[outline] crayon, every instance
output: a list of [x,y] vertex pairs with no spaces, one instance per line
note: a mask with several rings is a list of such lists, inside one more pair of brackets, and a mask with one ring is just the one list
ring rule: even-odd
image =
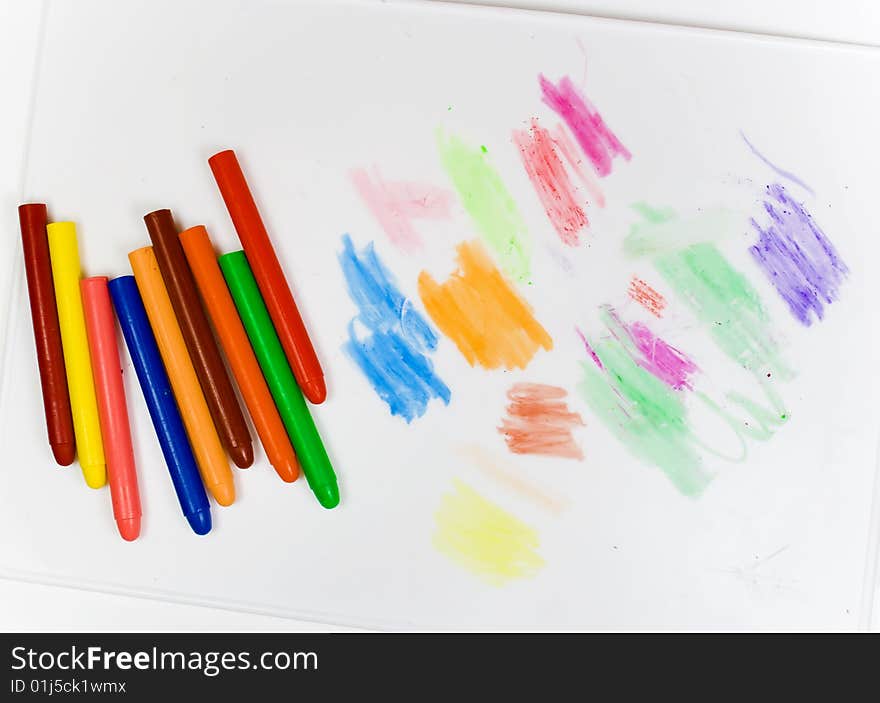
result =
[[179,237],[202,299],[218,336],[258,434],[270,462],[283,481],[292,482],[299,476],[299,467],[295,454],[238,314],[221,272],[207,231],[204,226],[195,226],[182,232]]
[[232,150],[224,150],[210,157],[209,164],[245,252],[292,370],[302,391],[312,403],[319,404],[325,400],[327,393],[322,368],[254,200],[235,154]]
[[208,490],[220,505],[227,506],[234,502],[235,492],[232,473],[225,455],[188,353],[160,272],[152,247],[143,247],[130,253],[129,258],[137,285],[179,408],[203,479]]
[[114,518],[121,536],[125,541],[133,541],[140,535],[141,508],[133,448],[120,363],[116,341],[114,318],[106,277],[90,277],[80,281],[92,370],[95,381],[98,409]]
[[195,533],[202,536],[211,530],[212,522],[209,502],[186,433],[180,413],[175,402],[170,383],[133,276],[123,276],[111,280],[108,286],[118,320],[172,481],[177,498],[183,513]]
[[79,285],[81,273],[75,225],[71,222],[49,223],[47,230],[56,301],[61,332],[63,353],[68,384],[77,451],[81,468],[87,485],[92,488],[100,488],[106,484],[106,470],[94,382],[89,354],[84,315]]
[[241,468],[248,468],[254,460],[251,436],[234,390],[198,296],[197,289],[179,240],[177,230],[170,210],[164,209],[148,213],[144,219],[171,303],[221,442],[235,464]]
[[53,282],[47,234],[47,212],[45,204],[22,204],[18,209],[27,284],[43,401],[49,443],[56,461],[60,466],[68,466],[75,460],[75,439],[62,346],[62,342]]
[[310,412],[289,365],[244,252],[240,251],[220,256],[219,264],[281,416],[292,442],[309,485],[321,505],[326,508],[332,508],[339,504],[339,493],[336,476]]

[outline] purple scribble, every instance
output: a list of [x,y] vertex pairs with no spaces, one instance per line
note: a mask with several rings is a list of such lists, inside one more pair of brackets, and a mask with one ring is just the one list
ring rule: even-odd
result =
[[692,389],[689,376],[698,371],[698,367],[682,352],[654,335],[648,327],[640,322],[636,322],[626,327],[632,340],[642,355],[642,358],[635,358],[636,363],[675,390]]
[[811,311],[819,321],[824,318],[824,304],[831,304],[838,296],[838,289],[849,270],[823,232],[803,205],[790,198],[781,184],[772,184],[767,187],[764,209],[771,220],[765,229],[752,217],[751,223],[759,235],[758,243],[750,247],[750,253],[788,306],[793,315],[805,326],[810,326],[814,320]]
[[628,161],[632,155],[605,123],[602,117],[590,102],[575,87],[569,77],[563,76],[556,86],[542,74],[538,74],[544,102],[565,121],[599,176],[607,176],[612,171],[612,157],[621,156]]
[[811,187],[792,173],[777,166],[768,159],[753,145],[741,130],[740,135],[754,155],[780,176],[800,186],[813,196],[816,194]]
[[589,354],[594,362],[599,368],[604,370],[604,366],[598,356],[595,352],[582,331],[577,327],[575,327],[575,330],[585,346],[586,349]]

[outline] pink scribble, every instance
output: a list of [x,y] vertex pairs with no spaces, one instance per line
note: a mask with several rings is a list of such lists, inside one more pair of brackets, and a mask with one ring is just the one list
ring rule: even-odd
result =
[[575,189],[561,160],[556,152],[550,133],[533,119],[530,130],[514,130],[513,141],[519,149],[523,165],[539,197],[547,215],[563,243],[569,246],[577,246],[579,242],[579,234],[588,224],[588,220],[583,209],[577,201]]
[[603,209],[606,203],[604,194],[595,178],[581,167],[583,161],[578,155],[575,145],[561,124],[557,124],[556,128],[551,134],[553,141],[565,160],[580,179],[587,191],[592,202]]
[[636,322],[630,325],[625,325],[627,332],[638,350],[641,354],[641,358],[635,358],[636,363],[675,390],[692,389],[689,376],[698,371],[698,367],[682,352],[653,334],[647,326],[640,322]]
[[632,155],[605,123],[602,117],[586,97],[582,96],[567,75],[561,78],[557,86],[540,73],[539,80],[544,102],[563,119],[577,140],[585,154],[600,177],[608,176],[612,169],[612,158],[619,155],[628,161]]
[[[675,390],[692,389],[689,376],[700,369],[682,352],[655,335],[647,326],[640,322],[629,324],[625,323],[611,306],[606,305],[602,307],[608,315],[608,327],[612,335],[627,345],[631,342],[635,349],[630,349],[630,356],[638,365]],[[628,340],[620,339],[625,334]]]
[[370,174],[364,169],[355,169],[350,172],[351,181],[362,199],[394,245],[407,253],[411,253],[421,248],[422,241],[413,224],[414,219],[427,219],[438,220],[450,218],[454,194],[447,190],[423,183],[400,181],[385,181],[375,166]]

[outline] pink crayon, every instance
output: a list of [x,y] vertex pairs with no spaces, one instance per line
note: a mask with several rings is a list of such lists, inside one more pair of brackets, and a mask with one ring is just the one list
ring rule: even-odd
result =
[[99,418],[106,457],[113,512],[120,534],[125,541],[133,541],[139,536],[141,523],[141,509],[135,463],[121,369],[117,346],[115,325],[106,277],[91,277],[80,281],[92,369],[95,381]]

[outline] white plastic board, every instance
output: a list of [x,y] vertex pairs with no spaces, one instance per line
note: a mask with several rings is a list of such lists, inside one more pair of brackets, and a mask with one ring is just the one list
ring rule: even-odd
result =
[[[333,621],[390,627],[709,628],[855,627],[869,616],[873,543],[870,530],[877,442],[873,301],[878,299],[873,222],[879,56],[869,50],[580,18],[457,7],[360,3],[170,3],[53,2],[49,10],[24,195],[49,202],[53,218],[77,220],[84,268],[90,274],[129,274],[126,253],[148,242],[141,215],[159,207],[172,207],[181,226],[205,223],[221,250],[239,247],[205,159],[222,147],[238,150],[325,367],[331,397],[314,411],[339,475],[344,504],[332,513],[318,508],[303,481],[287,487],[273,474],[261,452],[254,468],[237,472],[239,501],[229,509],[214,508],[215,530],[207,539],[193,536],[180,515],[134,375],[125,367],[145,514],[142,539],[125,545],[114,532],[107,491],[86,490],[77,467],[56,469],[47,448],[23,282],[10,304],[15,320],[7,346],[0,424],[0,568],[4,575]],[[632,225],[644,220],[632,203],[675,209],[682,224],[663,235],[712,238],[719,220],[736,223],[716,247],[759,295],[792,378],[770,380],[791,415],[765,441],[747,439],[747,458],[734,463],[695,448],[712,479],[698,498],[684,496],[658,467],[620,440],[578,389],[591,361],[575,328],[595,342],[607,334],[598,310],[611,304],[626,321],[639,320],[694,359],[700,369],[681,397],[704,444],[724,455],[734,451],[728,434],[699,413],[698,389],[721,403],[731,389],[761,400],[754,378],[724,355],[703,323],[647,257],[630,258],[623,245]],[[532,244],[528,280],[510,282],[554,342],[552,351],[537,350],[523,371],[472,367],[423,306],[417,280],[424,269],[441,284],[455,269],[455,247],[480,235],[438,152],[437,129],[485,152],[516,206]],[[346,232],[359,250],[369,243],[440,340],[429,360],[452,394],[448,406],[436,399],[410,424],[392,414],[342,348],[356,312],[337,258]],[[539,72],[555,83],[566,75],[590,100],[633,157],[613,159],[611,173],[599,179],[606,207],[579,188],[590,224],[576,248],[562,245],[526,173],[511,135],[535,118],[548,129],[562,121],[541,99]],[[741,131],[763,155],[810,186],[781,179],[789,194],[808,209],[850,269],[823,321],[805,327],[795,319],[747,251],[758,237],[748,218],[764,223],[764,186],[782,178],[748,148]],[[524,576],[493,583],[436,547],[440,506],[462,483],[526,527]],[[568,390],[566,404],[586,423],[571,432],[584,460],[511,453],[498,429],[507,414],[507,392],[516,381],[548,384]],[[353,187],[350,171],[377,168],[386,180],[427,184],[453,194],[449,219],[413,219],[421,247],[396,247]],[[633,274],[651,282],[668,301],[658,320],[626,296]],[[8,232],[6,246],[20,266],[16,232]]]

